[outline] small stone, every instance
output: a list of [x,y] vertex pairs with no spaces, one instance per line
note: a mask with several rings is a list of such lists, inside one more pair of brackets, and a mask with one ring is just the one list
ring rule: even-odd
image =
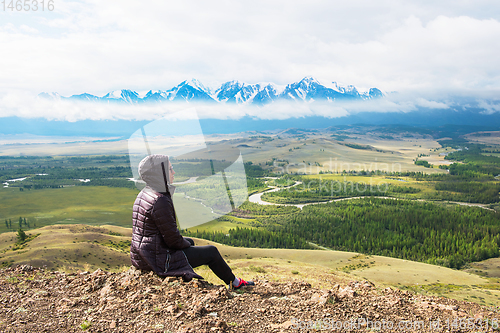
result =
[[334,303],[338,300],[337,299],[335,295],[325,294],[321,296],[318,301],[320,305],[324,305],[323,306],[327,303]]
[[90,275],[94,277],[98,276],[105,275],[105,272],[99,268],[99,269],[96,270]]
[[203,284],[202,286],[202,283],[198,280],[193,279],[190,283],[191,284],[195,287],[198,288],[202,288]]
[[311,301],[317,303],[315,302],[319,302],[321,295],[318,293],[316,293],[312,295],[311,300]]
[[111,289],[111,285],[107,284],[109,285],[104,286],[101,290],[100,292],[100,296],[101,300],[105,298],[110,292],[112,288]]
[[279,324],[271,324],[271,328],[276,329],[287,329],[289,328],[294,324],[289,320],[283,323]]
[[340,288],[338,291],[337,295],[339,298],[343,298],[346,297],[351,298],[357,295],[355,291],[350,287],[345,287],[347,288]]
[[177,278],[175,277],[167,277],[164,279],[164,283],[169,283],[177,281]]
[[112,320],[114,321],[111,321],[109,328],[110,326],[110,329],[116,328],[117,324],[116,321]]

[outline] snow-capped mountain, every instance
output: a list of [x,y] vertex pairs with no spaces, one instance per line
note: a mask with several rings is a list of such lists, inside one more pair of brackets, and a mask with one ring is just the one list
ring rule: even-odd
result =
[[49,93],[45,92],[43,92],[38,95],[39,98],[49,99],[52,100],[56,100],[61,99],[61,97],[58,93],[54,92]]
[[340,87],[339,90],[332,89],[325,86],[320,83],[315,79],[311,77],[306,77],[300,81],[288,85],[280,96],[281,98],[286,99],[309,102],[320,100],[334,101],[339,100],[360,99],[359,94],[353,94],[358,91],[353,87],[355,89]]
[[265,85],[255,96],[252,101],[252,104],[258,105],[262,105],[267,104],[279,99],[280,93],[282,93],[284,89],[283,87],[280,87],[272,83],[268,83],[270,84]]
[[102,97],[101,100],[114,101],[124,101],[131,104],[137,103],[141,101],[139,97],[137,92],[124,89],[126,90],[119,90],[111,92]]
[[78,95],[74,95],[69,98],[73,99],[87,101],[99,101],[101,98],[97,96],[86,93],[85,93]]
[[150,90],[140,95],[135,91],[123,89],[111,92],[101,97],[85,93],[68,97],[62,97],[55,93],[41,93],[38,97],[53,99],[63,99],[108,102],[120,102],[132,104],[147,102],[198,102],[221,103],[250,104],[259,106],[281,100],[286,100],[300,102],[328,101],[329,102],[355,100],[366,100],[384,97],[384,95],[378,88],[372,88],[365,92],[360,93],[357,88],[351,85],[343,86],[334,81],[328,86],[311,77],[306,77],[301,80],[284,86],[279,86],[273,83],[265,83],[249,84],[237,81],[226,82],[216,89],[212,90],[206,87],[202,83],[195,79],[183,82],[169,90]]
[[168,91],[166,91],[167,95],[167,99],[170,101],[191,101],[216,102],[210,95],[210,90],[204,86],[196,79],[193,79],[189,81],[185,81],[181,83],[177,86]]

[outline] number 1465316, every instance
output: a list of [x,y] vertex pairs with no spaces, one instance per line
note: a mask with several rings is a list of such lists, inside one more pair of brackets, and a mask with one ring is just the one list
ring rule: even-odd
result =
[[44,11],[48,10],[49,11],[54,11],[54,0],[15,0],[17,1],[11,0],[2,0],[1,3],[3,11]]

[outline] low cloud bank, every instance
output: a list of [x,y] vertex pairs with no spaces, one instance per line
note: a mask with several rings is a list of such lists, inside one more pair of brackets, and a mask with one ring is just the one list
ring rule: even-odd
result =
[[330,118],[338,118],[356,114],[362,112],[377,112],[381,113],[394,112],[406,113],[426,109],[434,109],[438,110],[474,108],[484,114],[492,114],[500,111],[500,100],[470,98],[458,100],[451,98],[444,100],[433,100],[422,97],[395,93],[390,94],[383,98],[365,101],[345,102],[331,102],[315,101],[311,103],[287,102],[276,102],[261,106],[255,106],[232,104],[173,103],[129,104],[117,102],[113,103],[73,101],[62,99],[55,99],[36,97],[21,93],[11,93],[0,96],[0,113],[2,117],[41,118],[52,120],[74,122],[84,120],[154,120],[176,112],[177,117],[183,114],[177,112],[195,107],[199,118],[206,119],[238,120],[245,116],[257,119],[268,120],[279,120],[304,117],[319,116]]

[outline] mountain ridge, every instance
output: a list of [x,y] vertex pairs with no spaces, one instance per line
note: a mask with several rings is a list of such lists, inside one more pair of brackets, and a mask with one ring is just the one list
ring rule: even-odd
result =
[[360,92],[354,85],[343,86],[335,82],[331,82],[331,86],[322,84],[313,77],[305,77],[299,81],[291,83],[285,86],[280,86],[273,83],[262,83],[250,84],[235,80],[222,83],[219,87],[212,89],[205,86],[199,81],[195,79],[187,80],[168,90],[150,90],[142,96],[138,92],[127,89],[118,90],[110,92],[101,97],[87,93],[77,94],[67,97],[62,96],[55,92],[49,93],[43,92],[37,95],[41,98],[57,100],[62,99],[66,100],[132,104],[145,103],[172,102],[181,102],[228,103],[254,105],[260,106],[282,100],[311,103],[320,100],[330,102],[340,101],[369,100],[383,97],[385,95],[380,89],[373,87],[365,92]]

